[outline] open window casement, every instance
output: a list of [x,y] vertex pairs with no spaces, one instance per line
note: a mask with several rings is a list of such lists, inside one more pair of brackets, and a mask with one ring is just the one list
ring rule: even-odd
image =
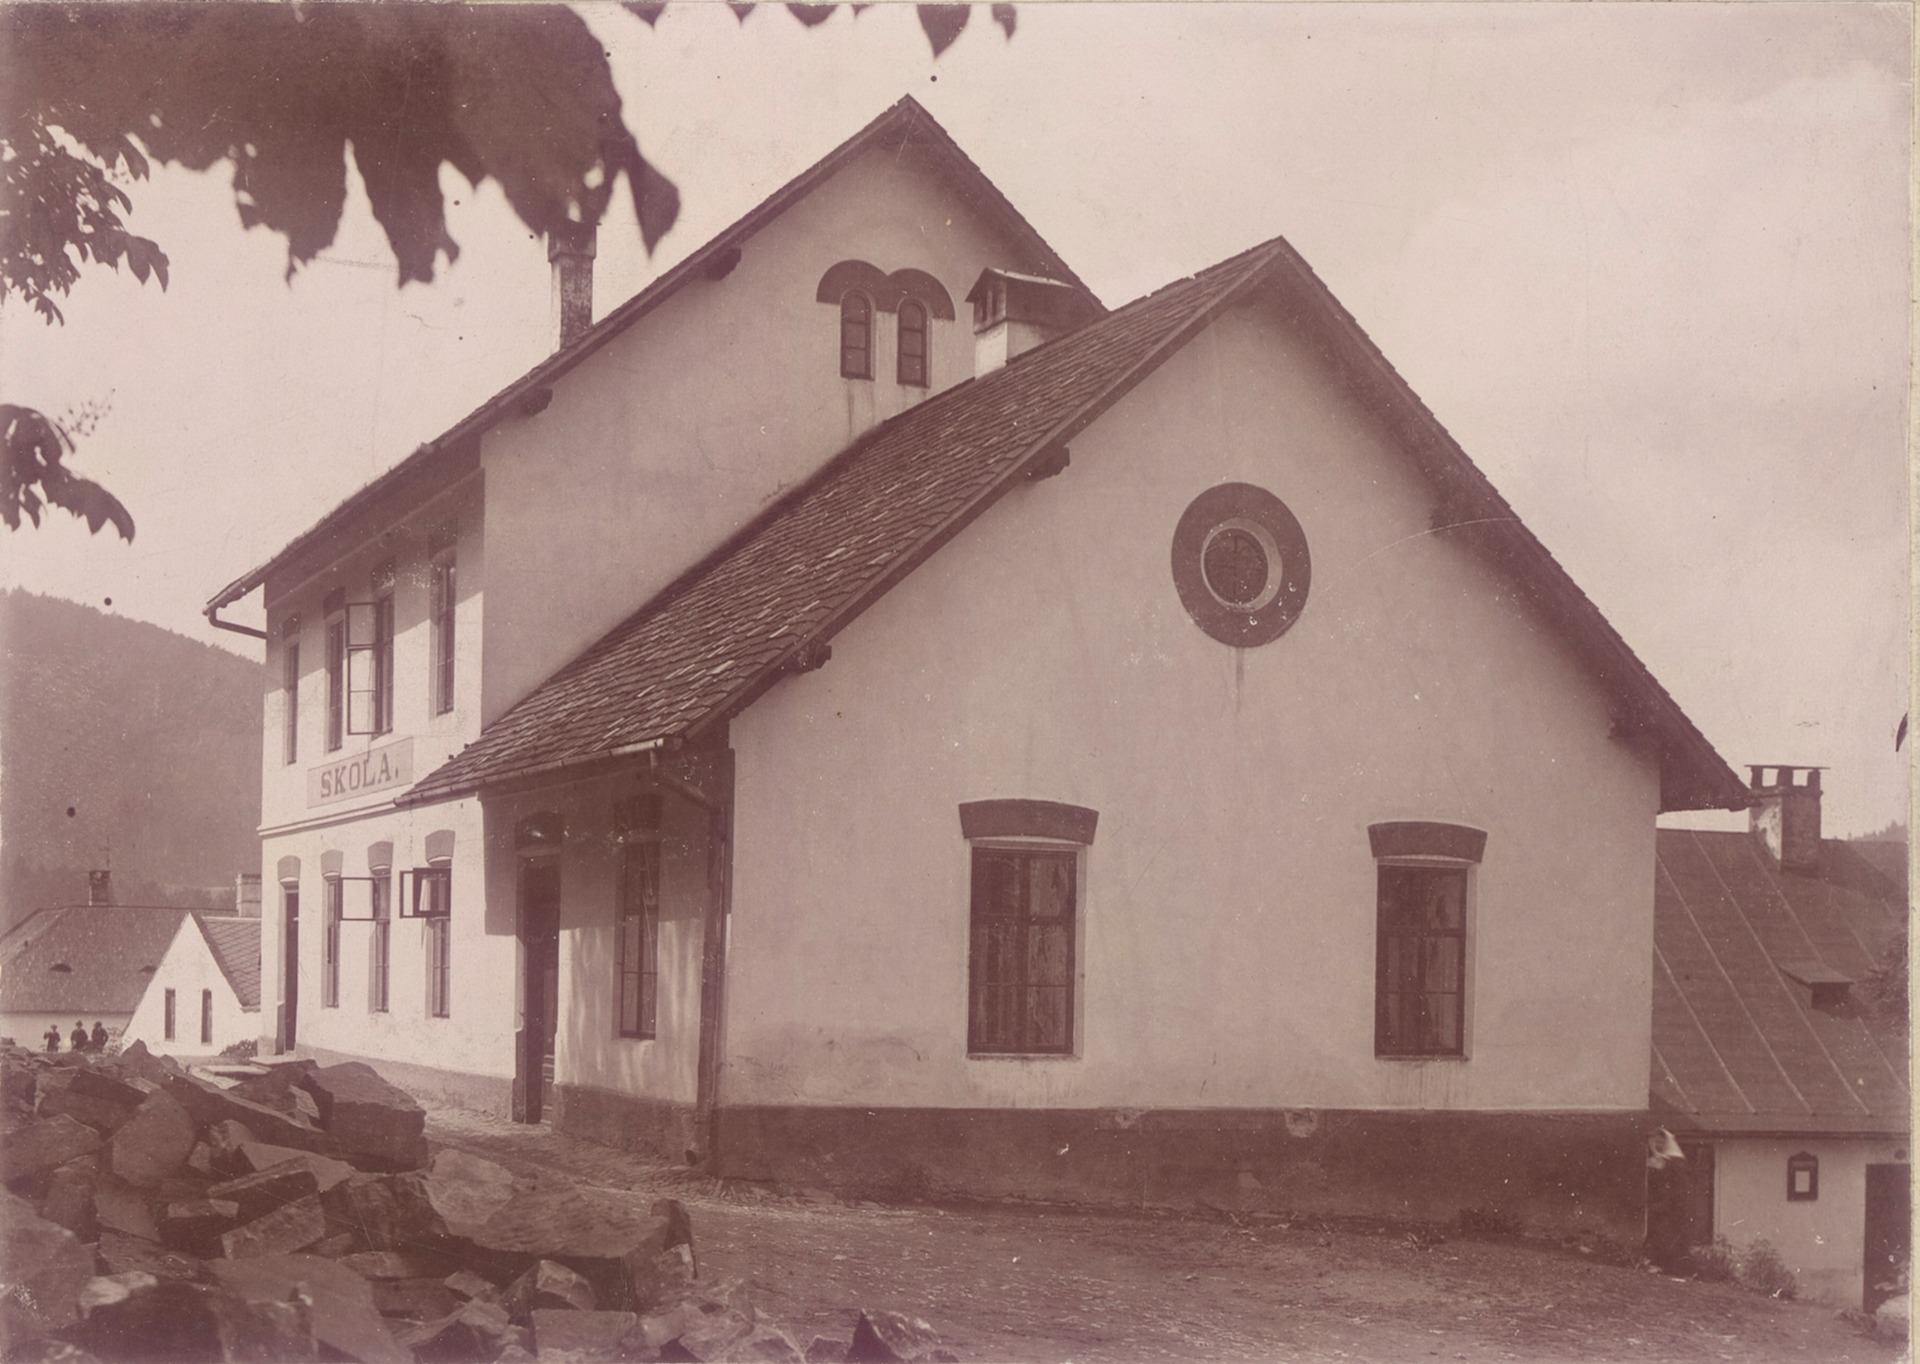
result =
[[347,733],[355,735],[369,735],[387,732],[391,727],[391,689],[392,597],[382,597],[373,601],[346,602]]
[[400,875],[400,917],[423,919],[445,918],[450,916],[452,867],[448,866],[427,866],[402,871]]

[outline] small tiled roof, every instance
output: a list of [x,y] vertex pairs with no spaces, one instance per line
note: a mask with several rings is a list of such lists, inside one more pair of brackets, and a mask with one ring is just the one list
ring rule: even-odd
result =
[[[1749,834],[1664,829],[1658,832],[1653,1003],[1652,1105],[1673,1129],[1733,1133],[1906,1132],[1910,1118],[1905,1031],[1879,1024],[1858,998],[1860,983],[1907,918],[1904,892],[1845,841],[1824,840],[1817,873],[1783,872],[1758,838]],[[1815,1009],[1808,978],[1857,982],[1845,1004]]]
[[197,913],[193,917],[201,930],[216,961],[243,1009],[259,1008],[261,979],[260,919],[248,917],[227,917]]
[[851,137],[584,332],[489,399],[440,436],[424,444],[350,496],[274,556],[220,589],[204,608],[209,616],[264,584],[269,576],[310,553],[338,554],[338,540],[358,517],[377,504],[428,498],[477,468],[475,440],[679,292],[686,284],[722,273],[742,244],[867,149],[915,146],[929,150],[970,207],[1006,232],[1025,262],[1078,290],[1094,312],[1104,311],[1100,301],[931,115],[912,96],[904,96]]
[[1464,538],[1540,605],[1615,698],[1622,729],[1650,735],[1661,756],[1662,809],[1746,806],[1747,788],[1446,432],[1292,248],[1277,238],[1091,322],[983,377],[947,389],[868,433],[491,724],[476,741],[400,798],[407,805],[465,794],[495,783],[613,758],[666,742],[696,738],[701,728],[737,712],[953,536],[1039,461],[1085,427],[1232,301],[1258,287],[1304,320],[1372,412],[1388,423],[1435,490],[1437,527]]
[[183,909],[118,906],[75,906],[39,910],[16,926],[0,942],[0,1013],[70,1013],[91,1022],[97,1014],[129,1014],[136,1008],[153,974],[189,911]]

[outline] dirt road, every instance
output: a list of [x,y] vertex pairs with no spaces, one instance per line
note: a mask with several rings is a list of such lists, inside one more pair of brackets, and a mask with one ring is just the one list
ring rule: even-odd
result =
[[446,1110],[432,1113],[428,1137],[520,1169],[551,1169],[619,1198],[679,1197],[692,1210],[704,1276],[748,1281],[757,1307],[781,1321],[804,1344],[815,1334],[846,1338],[860,1306],[889,1308],[925,1317],[963,1360],[1077,1361],[1230,1360],[1816,1361],[1820,1364],[1889,1364],[1906,1350],[1867,1339],[1825,1306],[1767,1301],[1733,1287],[1679,1282],[1641,1270],[1599,1264],[1574,1253],[1453,1235],[1437,1241],[1405,1232],[1193,1217],[1098,1213],[999,1205],[887,1207],[776,1194],[751,1186],[730,1185],[545,1131]]

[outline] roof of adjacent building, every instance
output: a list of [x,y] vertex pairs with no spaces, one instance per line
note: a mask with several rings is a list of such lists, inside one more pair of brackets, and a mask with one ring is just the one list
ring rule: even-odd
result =
[[244,1009],[257,1009],[260,1004],[261,970],[261,923],[258,918],[223,916],[195,912],[193,919],[200,929],[216,962]]
[[69,1013],[92,1021],[97,1015],[133,1013],[189,910],[177,908],[113,906],[73,906],[41,909],[13,927],[0,941],[0,1013]]
[[426,498],[477,468],[475,440],[695,280],[724,276],[744,242],[866,150],[914,146],[928,150],[952,178],[968,205],[1008,234],[1023,254],[1022,263],[1077,288],[1096,312],[1105,310],[1094,294],[928,112],[910,96],[904,96],[874,120],[582,334],[489,399],[441,435],[423,445],[357,491],[268,560],[221,588],[204,608],[209,616],[264,584],[270,575],[310,554],[332,554],[359,516],[383,502]]
[[[1880,1022],[1860,996],[1859,983],[1907,921],[1904,886],[1876,865],[1874,853],[1844,841],[1824,840],[1815,873],[1783,872],[1758,836],[1744,832],[1658,831],[1653,1008],[1652,1107],[1673,1129],[1729,1133],[1902,1133],[1908,1130],[1910,1105],[1905,1029]],[[1815,1008],[1813,985],[1828,988],[1842,980],[1856,982],[1843,1002]]]
[[947,389],[868,432],[485,728],[477,740],[401,797],[406,804],[439,799],[698,737],[744,707],[791,669],[809,666],[832,636],[1104,411],[1232,303],[1262,289],[1304,321],[1368,409],[1386,422],[1434,489],[1434,524],[1483,553],[1555,622],[1614,700],[1616,728],[1649,737],[1661,755],[1662,809],[1744,807],[1748,790],[1291,247],[1276,238],[1019,356],[997,371]]

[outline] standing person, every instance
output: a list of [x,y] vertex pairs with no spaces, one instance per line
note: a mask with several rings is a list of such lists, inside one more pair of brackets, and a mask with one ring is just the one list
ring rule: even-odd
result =
[[77,1019],[73,1031],[69,1040],[72,1051],[84,1053],[88,1050],[89,1042],[89,1037],[83,1020]]
[[51,1053],[56,1053],[60,1050],[61,1034],[57,1024],[50,1024],[48,1029],[44,1036],[45,1050]]
[[91,1033],[91,1049],[96,1052],[104,1053],[109,1040],[109,1035],[101,1020],[96,1020]]

